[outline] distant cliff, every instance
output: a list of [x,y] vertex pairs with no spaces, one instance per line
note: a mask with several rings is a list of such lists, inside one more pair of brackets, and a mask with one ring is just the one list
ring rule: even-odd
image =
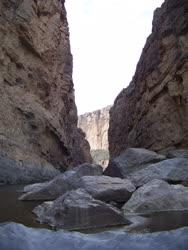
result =
[[72,56],[70,50],[68,25],[66,17],[66,11],[64,5],[64,1],[54,0],[25,0],[19,1],[1,0],[0,5],[0,97],[0,153],[18,162],[39,165],[51,164],[57,168],[63,170],[69,166],[78,164],[87,161],[91,161],[88,142],[85,141],[83,132],[77,128],[77,113],[74,96],[74,89],[72,79]]
[[103,149],[107,150],[108,148],[108,138],[109,118],[109,111],[111,107],[112,106],[108,106],[104,108],[103,109],[81,115],[79,116],[78,121],[78,127],[82,129],[85,133],[86,134],[86,138],[88,141],[90,145],[91,150]]
[[157,151],[164,150],[168,148],[177,148],[188,147],[188,0],[166,0],[162,6],[156,10],[154,16],[152,33],[148,38],[137,66],[136,72],[130,85],[119,94],[115,101],[110,113],[109,140],[110,157],[115,157],[129,147],[141,147]]
[[100,164],[105,167],[108,165],[109,156],[108,147],[108,138],[109,118],[109,111],[111,107],[112,106],[108,106],[104,108],[103,109],[83,114],[78,117],[78,127],[82,129],[84,132],[86,136],[86,138],[90,145],[91,150],[91,154],[94,162]]

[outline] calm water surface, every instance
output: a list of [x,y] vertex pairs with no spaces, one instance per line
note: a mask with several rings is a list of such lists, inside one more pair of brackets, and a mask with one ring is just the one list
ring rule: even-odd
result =
[[[35,215],[31,211],[38,205],[42,202],[24,201],[19,201],[18,198],[21,194],[21,192],[24,186],[16,185],[10,185],[8,186],[0,186],[0,223],[13,221],[14,222],[23,224],[27,226],[38,228],[44,227],[48,228],[48,226],[39,224],[35,219]],[[81,232],[89,233],[93,233],[106,230],[112,229],[117,230],[121,229],[122,230],[127,230],[131,232],[150,232],[163,231],[175,229],[186,226],[188,226],[188,211],[182,211],[178,212],[177,211],[173,212],[163,212],[151,214],[152,215],[142,216],[128,217],[133,223],[130,227],[112,228],[108,228],[97,230],[86,230]]]
[[35,217],[32,211],[37,205],[41,204],[41,202],[30,201],[22,202],[24,201],[19,201],[18,198],[22,193],[22,192],[24,185],[11,185],[7,186],[0,186],[0,223],[13,221],[14,222],[23,224],[27,226],[40,228],[45,226],[39,224],[35,219]]

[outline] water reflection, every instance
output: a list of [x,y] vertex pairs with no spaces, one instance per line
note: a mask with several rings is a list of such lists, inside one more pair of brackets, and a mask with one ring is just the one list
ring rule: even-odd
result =
[[29,202],[31,201],[25,202],[19,201],[18,198],[20,195],[23,188],[23,186],[19,185],[10,185],[8,186],[0,186],[0,223],[4,222],[11,221],[18,223],[21,223],[27,226],[33,227],[37,227],[41,228],[42,227],[47,227],[42,225],[41,225],[35,221],[35,217],[32,213],[32,211],[35,207],[41,203],[42,202]]
[[180,211],[162,212],[154,213],[150,215],[146,216],[149,219],[147,223],[148,223],[147,227],[150,232],[163,231],[175,229],[182,227],[188,226],[188,210],[186,211]]
[[[27,226],[38,228],[43,228],[41,227],[50,228],[46,225],[42,225],[37,222],[34,215],[31,211],[38,205],[42,202],[28,201],[19,201],[18,198],[24,186],[12,185],[8,186],[0,186],[0,223],[10,221],[23,224]],[[129,218],[133,223],[131,226],[121,227],[114,227],[99,229],[82,230],[82,232],[89,233],[93,233],[110,230],[123,230],[131,232],[150,232],[163,231],[170,230],[186,226],[188,226],[188,211],[174,211],[172,212],[160,212],[142,216],[133,216]]]

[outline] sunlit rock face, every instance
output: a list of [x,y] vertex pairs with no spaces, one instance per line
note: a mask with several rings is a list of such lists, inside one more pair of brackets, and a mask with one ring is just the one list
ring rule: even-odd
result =
[[90,145],[92,158],[95,163],[100,164],[105,168],[108,164],[109,159],[108,144],[108,138],[109,118],[109,113],[111,106],[108,106],[100,110],[96,110],[96,111],[83,114],[78,117],[78,126],[83,130]]
[[102,149],[107,150],[108,148],[108,137],[109,117],[109,111],[111,107],[112,106],[108,106],[104,108],[103,109],[92,112],[86,113],[82,115],[79,116],[78,121],[78,125],[85,133],[88,141],[92,150]]
[[142,147],[153,150],[158,151],[169,148],[184,148],[188,147],[188,64],[187,60],[188,56],[188,0],[166,0],[162,7],[157,9],[154,15],[152,33],[148,38],[137,66],[136,72],[130,85],[118,95],[110,112],[109,143],[110,157],[116,157],[128,147]]
[[70,52],[69,33],[64,5],[64,1],[54,0],[25,0],[19,1],[1,0],[0,5],[0,94],[0,151],[17,161],[37,163],[47,162],[62,170],[68,166],[91,161],[89,150],[89,146],[82,131],[77,128],[77,112],[75,104],[74,91],[72,79],[72,56]]

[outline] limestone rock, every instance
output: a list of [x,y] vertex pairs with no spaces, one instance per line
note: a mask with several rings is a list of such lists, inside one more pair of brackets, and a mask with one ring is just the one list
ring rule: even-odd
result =
[[123,250],[127,249],[131,250],[157,250],[161,249],[170,250],[187,250],[188,242],[188,228],[183,228],[171,231],[166,232],[148,233],[141,234],[135,233],[130,234],[125,232],[119,231],[108,232],[93,234],[86,234],[75,232],[68,232],[63,230],[53,231],[45,229],[39,229],[29,228],[23,225],[18,224],[14,223],[8,223],[6,224],[0,224],[0,249],[5,250],[27,250],[25,249],[34,250],[52,250],[52,245],[54,250],[62,250],[62,246],[66,249],[74,250],[78,250],[78,248],[84,250],[94,250],[98,249],[103,250]]
[[74,91],[72,79],[72,56],[70,52],[69,33],[64,4],[64,1],[54,0],[25,0],[21,1],[3,0],[0,3],[0,97],[0,151],[16,161],[30,162],[30,164],[40,164],[45,161],[53,165],[59,169],[64,170],[70,165],[74,166],[81,163],[91,161],[88,142],[85,141],[83,132],[77,128],[77,112],[75,104]]
[[110,111],[109,140],[109,146],[110,156],[113,158],[121,154],[127,147],[143,147],[152,150],[157,151],[171,147],[180,148],[188,148],[188,65],[187,61],[188,49],[188,0],[166,0],[161,7],[156,10],[154,15],[152,33],[148,38],[137,66],[135,74],[129,86],[120,93],[116,99],[113,106]]
[[27,192],[18,199],[23,200],[53,200],[66,193],[66,192],[75,188],[75,184],[80,178],[81,177],[85,175],[89,176],[90,175],[102,175],[102,167],[98,165],[92,164],[83,164],[81,165],[76,167],[71,170],[69,170],[64,173],[60,175],[59,175],[52,180],[48,182],[30,185],[24,188],[24,192],[25,190]]
[[115,225],[120,225],[129,224],[129,222],[124,218],[119,210],[101,201],[93,199],[91,195],[90,195],[85,191],[81,189],[79,189],[68,192],[53,202],[46,202],[40,205],[32,211],[38,216],[38,220],[42,223],[46,223],[56,228],[73,229],[83,229],[103,227]]
[[134,171],[141,169],[149,164],[161,161],[167,158],[164,156],[148,150],[140,148],[129,148],[123,153],[119,156],[111,160],[107,168],[104,172],[105,175],[108,175],[114,177],[126,178],[128,174],[129,174]]
[[91,150],[103,149],[107,150],[108,148],[108,137],[109,117],[109,111],[111,107],[112,106],[108,106],[104,108],[103,109],[83,114],[78,117],[78,126],[83,130],[86,135],[86,138],[90,144]]
[[136,213],[140,214],[149,213],[160,211],[183,210],[184,210],[188,209],[188,188],[181,185],[170,185],[167,183],[161,180],[153,180],[135,191],[130,200],[124,205],[123,209],[125,214],[130,213]]
[[176,158],[174,159],[164,160],[164,161],[154,164],[150,165],[143,169],[134,172],[128,175],[127,178],[131,180],[134,184],[137,187],[141,186],[152,180],[157,179],[159,179],[167,181],[171,183],[188,183],[188,159],[180,158]]
[[26,184],[39,181],[44,181],[52,179],[59,174],[61,173],[50,164],[44,161],[45,162],[38,163],[36,164],[28,162],[21,162],[23,161],[18,162],[5,156],[5,155],[0,154],[0,185],[9,184]]
[[176,149],[178,150],[170,150],[167,154],[167,158],[188,158],[188,150],[184,149],[178,149],[180,150]]
[[81,188],[87,191],[90,195],[96,199],[108,202],[114,201],[115,202],[124,202],[128,201],[132,194],[135,190],[135,186],[128,180],[123,180],[119,178],[114,178],[107,176],[82,176],[75,185],[77,186],[75,187]]
[[107,165],[108,167],[109,159],[109,151],[105,149],[98,149],[94,150],[91,150],[91,156],[93,160],[93,162],[102,166],[104,170],[105,168],[106,170]]

